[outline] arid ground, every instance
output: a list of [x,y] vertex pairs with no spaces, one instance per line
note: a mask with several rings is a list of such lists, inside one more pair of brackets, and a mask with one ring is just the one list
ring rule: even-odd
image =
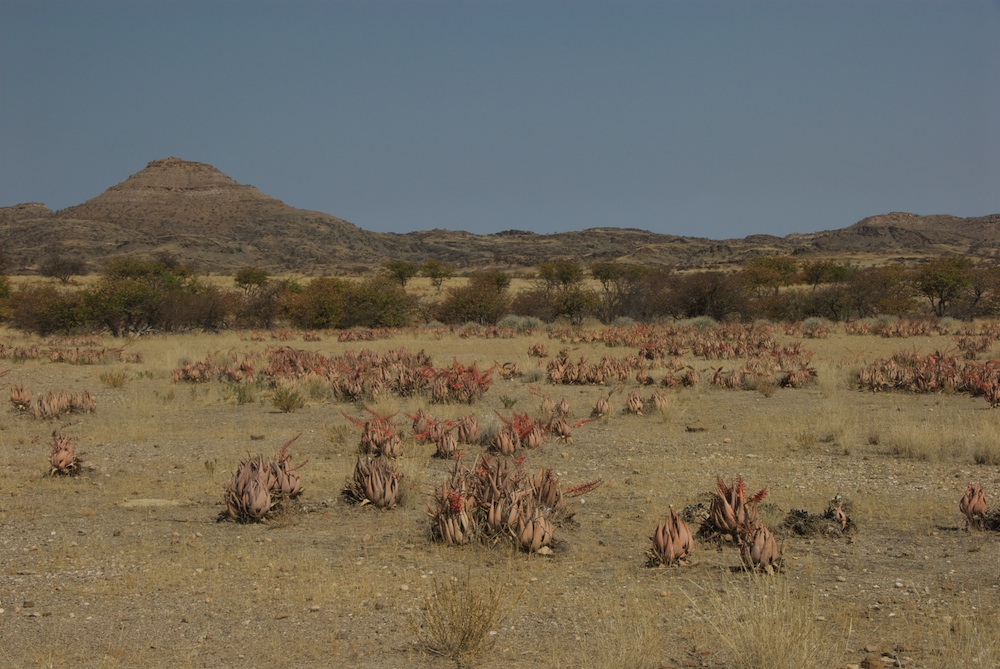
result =
[[[23,387],[35,397],[50,391],[91,392],[96,411],[38,419],[7,404],[0,414],[0,667],[447,667],[459,665],[491,667],[1000,667],[1000,532],[969,529],[957,503],[970,482],[983,485],[991,511],[1000,505],[1000,411],[965,393],[868,392],[857,389],[856,374],[865,364],[901,351],[958,353],[953,332],[902,338],[847,334],[837,325],[828,337],[803,339],[800,332],[772,325],[775,340],[802,345],[817,376],[796,389],[761,382],[751,389],[723,389],[710,383],[712,371],[743,360],[708,360],[687,350],[675,357],[699,373],[695,385],[662,388],[663,366],[648,367],[653,384],[557,385],[546,380],[546,366],[564,348],[571,360],[634,357],[638,349],[591,340],[599,325],[571,334],[543,329],[502,337],[414,328],[367,341],[339,341],[335,331],[306,342],[301,333],[238,333],[48,340],[1,330],[3,387]],[[433,446],[415,440],[407,415],[422,407],[440,420],[474,414],[486,428],[517,411],[541,418],[541,395],[568,400],[573,424],[588,419],[598,397],[611,395],[612,413],[576,427],[570,440],[549,439],[526,454],[525,469],[552,468],[566,487],[602,478],[601,487],[568,501],[576,516],[556,527],[552,555],[528,555],[507,546],[448,546],[432,541],[427,503],[453,463],[433,458]],[[282,346],[334,355],[360,349],[426,351],[436,365],[517,363],[521,374],[505,381],[496,370],[485,398],[472,404],[431,404],[428,396],[385,396],[365,404],[340,402],[316,380],[300,382],[306,406],[291,412],[277,411],[267,387],[175,381],[171,373],[186,361],[238,358]],[[666,511],[706,504],[718,476],[768,490],[759,513],[776,532],[783,552],[783,574],[748,575],[735,548],[698,539],[690,562],[674,568],[646,566],[651,534]],[[344,416],[363,418],[366,408],[392,415],[404,440],[402,505],[387,511],[349,504],[340,494],[355,465],[360,430]],[[224,487],[242,458],[272,453],[298,433],[291,450],[300,468],[305,494],[257,525],[222,521]],[[427,652],[428,615],[446,616],[434,589],[500,596],[499,616],[485,635],[493,646],[457,660]],[[782,524],[793,508],[820,515],[839,494],[854,526],[847,532],[799,534]],[[84,463],[78,476],[48,476],[53,431],[71,438]],[[626,394],[636,388],[646,400],[657,386],[668,395],[668,407],[623,414]],[[104,350],[92,365],[51,360],[53,351]],[[464,461],[472,462],[486,447],[469,446]],[[547,348],[546,357],[528,356],[534,343]],[[1000,357],[995,347],[978,358]]]

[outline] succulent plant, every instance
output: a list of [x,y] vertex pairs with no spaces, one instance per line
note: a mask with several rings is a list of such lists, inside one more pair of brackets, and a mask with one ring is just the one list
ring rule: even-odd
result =
[[434,498],[436,503],[436,508],[431,508],[433,520],[433,530],[435,537],[449,545],[462,545],[471,542],[476,534],[476,528],[474,515],[475,501],[464,489],[457,490],[449,483],[435,490]]
[[651,396],[650,401],[658,411],[665,411],[669,405],[668,395],[658,390],[654,390]]
[[743,562],[747,569],[772,574],[780,571],[781,563],[781,553],[773,534],[764,524],[758,524],[752,527],[747,525],[741,533],[740,551]]
[[985,494],[981,485],[970,483],[959,503],[960,511],[966,516],[969,527],[981,527],[983,521],[987,515],[987,508]]
[[492,445],[492,450],[498,454],[508,456],[513,455],[521,445],[519,436],[514,428],[509,425],[505,425],[496,432]]
[[564,396],[560,401],[557,407],[558,414],[564,417],[569,415],[571,411],[570,406],[567,399]]
[[534,499],[544,508],[554,511],[561,509],[563,502],[563,497],[558,478],[554,474],[550,468],[541,468],[532,481],[532,491]]
[[458,441],[452,431],[450,430],[440,430],[434,437],[434,441],[436,448],[434,456],[440,458],[453,458],[458,451]]
[[289,447],[302,434],[298,434],[288,441],[280,448],[274,460],[270,461],[269,465],[274,479],[270,492],[276,497],[295,498],[302,494],[301,475],[297,472],[304,462],[295,467],[291,462],[292,458]]
[[31,393],[22,386],[12,386],[10,392],[10,400],[12,404],[17,411],[30,411],[33,401]]
[[597,400],[594,408],[591,414],[594,417],[603,417],[609,415],[611,411],[610,399],[601,395]]
[[644,407],[644,403],[640,397],[638,390],[632,390],[628,396],[626,402],[625,412],[634,415],[642,415],[642,411]]
[[668,515],[657,526],[651,539],[652,547],[648,553],[649,564],[653,566],[664,565],[676,565],[687,559],[694,547],[693,536],[688,526],[679,516],[671,506]]
[[548,551],[552,540],[552,528],[551,524],[540,508],[528,508],[522,508],[521,516],[518,520],[518,529],[517,536],[520,548],[530,553],[536,553]]
[[767,494],[766,488],[760,490],[748,499],[746,495],[746,486],[742,478],[738,476],[731,486],[727,486],[721,477],[717,477],[717,490],[714,494],[711,502],[707,521],[710,532],[717,534],[728,540],[733,540],[738,538],[741,532],[756,525],[758,520],[757,505]]
[[380,455],[391,458],[402,456],[402,440],[392,422],[393,415],[383,416],[369,409],[368,410],[372,417],[366,420],[362,420],[343,414],[347,419],[362,429],[359,445],[359,453],[363,455]]
[[270,492],[275,480],[270,465],[262,455],[250,457],[240,462],[232,478],[226,488],[227,517],[238,522],[257,522],[263,519],[276,503]]
[[50,456],[50,467],[49,475],[71,475],[79,472],[82,462],[80,458],[75,455],[72,442],[69,438],[59,434],[58,432],[53,432],[53,444]]
[[412,427],[414,435],[417,439],[429,439],[428,434],[431,428],[435,423],[434,419],[426,412],[421,408],[415,413],[409,417],[413,419]]
[[572,436],[572,430],[565,418],[560,417],[553,421],[550,427],[550,432],[556,436],[558,440],[567,442],[571,440]]
[[370,504],[381,509],[391,509],[398,504],[400,496],[400,482],[403,476],[384,456],[366,456],[362,455],[358,457],[353,477],[349,481],[343,492],[349,500],[360,505]]
[[478,442],[481,432],[479,421],[470,415],[466,415],[459,420],[457,425],[458,439],[459,443],[468,444],[473,444]]

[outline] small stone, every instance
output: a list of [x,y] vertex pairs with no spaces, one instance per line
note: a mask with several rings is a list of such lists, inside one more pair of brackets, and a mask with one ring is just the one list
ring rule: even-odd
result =
[[402,591],[408,591],[409,589],[409,585],[407,584],[402,584],[399,589]]

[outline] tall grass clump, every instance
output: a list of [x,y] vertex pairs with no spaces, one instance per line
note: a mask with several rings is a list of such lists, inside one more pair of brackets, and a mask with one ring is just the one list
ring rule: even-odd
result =
[[827,669],[840,666],[842,651],[837,645],[842,633],[820,618],[815,595],[801,588],[796,588],[788,579],[749,573],[730,580],[719,589],[703,590],[689,598],[694,608],[707,623],[706,629],[717,644],[721,645],[726,666],[732,669],[800,669],[804,667]]
[[488,582],[481,582],[467,575],[460,579],[454,577],[443,582],[435,579],[431,592],[427,595],[423,605],[420,620],[411,619],[419,646],[430,654],[448,658],[466,667],[494,647],[496,640],[496,631],[503,625],[516,601],[504,583],[498,579]]

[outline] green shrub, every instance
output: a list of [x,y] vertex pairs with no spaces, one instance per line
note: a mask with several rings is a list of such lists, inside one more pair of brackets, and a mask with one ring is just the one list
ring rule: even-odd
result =
[[88,324],[88,313],[81,293],[59,290],[52,285],[17,290],[10,296],[10,312],[11,324],[17,329],[42,335],[71,333],[82,329]]
[[271,397],[271,404],[278,410],[285,413],[290,413],[305,407],[305,399],[301,392],[295,388],[290,386],[280,385],[273,390]]
[[469,322],[494,325],[509,312],[510,300],[507,290],[511,279],[502,273],[488,273],[472,277],[466,286],[449,288],[445,299],[433,310],[433,316],[441,322],[454,325]]

